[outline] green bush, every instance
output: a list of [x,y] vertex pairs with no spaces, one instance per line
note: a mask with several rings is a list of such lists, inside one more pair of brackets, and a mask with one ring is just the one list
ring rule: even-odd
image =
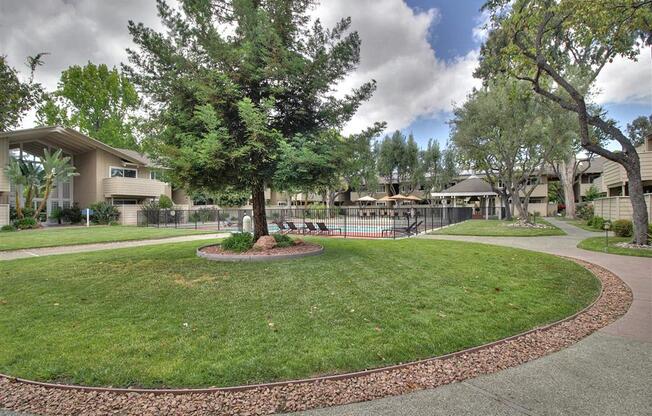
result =
[[601,217],[593,217],[593,218],[590,225],[594,228],[598,230],[603,230],[605,219]]
[[230,236],[222,241],[221,246],[225,250],[236,252],[244,252],[249,250],[254,246],[253,235],[250,233],[235,233]]
[[589,220],[593,218],[594,214],[594,209],[593,205],[584,203],[578,203],[577,205],[576,214],[578,218],[583,219],[588,221]]
[[69,223],[74,224],[80,223],[82,220],[82,214],[81,210],[77,204],[75,204],[70,208],[64,208],[62,211],[62,220]]
[[5,225],[0,228],[0,232],[12,232],[17,231],[16,227],[13,225]]
[[93,211],[91,218],[94,223],[107,225],[113,222],[117,222],[119,218],[120,213],[116,207],[105,201],[94,204],[89,208]]
[[277,243],[277,247],[289,247],[293,245],[294,245],[294,240],[287,235],[278,233],[274,233],[276,234],[272,234],[272,235],[276,242]]
[[34,218],[30,217],[26,217],[22,219],[18,219],[14,221],[13,226],[18,229],[34,229],[39,227],[38,223]]
[[57,208],[52,209],[50,215],[49,214],[49,219],[54,220],[56,220],[58,224],[62,224],[63,213],[63,209],[57,207]]
[[173,207],[173,202],[171,198],[164,194],[160,194],[158,201],[158,204],[161,209],[172,209]]
[[612,229],[615,235],[619,237],[631,237],[633,233],[633,224],[631,220],[624,219],[614,221],[612,225]]

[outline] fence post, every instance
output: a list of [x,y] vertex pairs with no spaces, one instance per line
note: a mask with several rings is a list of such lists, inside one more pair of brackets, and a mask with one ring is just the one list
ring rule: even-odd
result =
[[347,220],[349,208],[343,208],[342,211],[344,214],[344,238],[347,238]]
[[393,221],[393,226],[392,228],[393,236],[394,241],[396,237],[396,223],[397,211],[396,211],[392,213]]

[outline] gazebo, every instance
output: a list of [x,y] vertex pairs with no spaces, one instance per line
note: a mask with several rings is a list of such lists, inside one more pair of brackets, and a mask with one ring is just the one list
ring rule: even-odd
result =
[[[464,207],[470,202],[478,202],[477,207],[474,203],[474,209],[473,218],[481,219],[482,218],[488,219],[490,206],[496,207],[498,194],[494,191],[489,183],[483,179],[473,175],[467,179],[440,192],[434,192],[431,194],[433,198],[438,198],[441,200],[452,200],[452,206],[455,207],[457,199],[464,199]],[[500,209],[497,214],[500,216]]]

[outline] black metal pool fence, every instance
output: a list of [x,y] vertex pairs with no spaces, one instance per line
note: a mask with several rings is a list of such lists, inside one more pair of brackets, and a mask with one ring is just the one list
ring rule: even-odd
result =
[[[320,207],[308,207],[295,208],[270,208],[266,210],[269,232],[284,232],[296,234],[376,238],[397,238],[422,233],[471,219],[473,214],[473,207],[441,207],[421,206],[392,208]],[[159,210],[140,210],[137,214],[138,226],[150,227],[189,228],[220,231],[243,231],[244,218],[248,216],[253,218],[251,209],[222,209],[207,207],[188,210],[173,209]]]

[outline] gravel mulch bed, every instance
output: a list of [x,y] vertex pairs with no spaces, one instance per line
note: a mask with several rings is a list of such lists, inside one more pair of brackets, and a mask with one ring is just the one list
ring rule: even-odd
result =
[[652,250],[652,245],[645,245],[630,243],[622,242],[620,243],[616,243],[615,246],[617,247],[629,249],[639,249]]
[[266,250],[251,249],[245,252],[236,252],[224,250],[220,245],[212,245],[201,248],[201,251],[207,253],[220,255],[222,254],[248,256],[265,256],[286,255],[290,255],[313,252],[321,250],[321,246],[317,244],[305,242],[300,240],[296,244],[286,247],[276,247]]
[[601,267],[575,260],[590,270],[602,281],[603,291],[598,300],[590,307],[567,320],[495,343],[440,358],[421,361],[348,378],[301,382],[296,384],[257,387],[242,391],[219,391],[178,395],[168,394],[99,392],[67,390],[32,385],[0,377],[0,407],[47,415],[149,415],[172,414],[212,415],[219,414],[259,415],[303,410],[369,400],[443,385],[495,372],[527,362],[566,348],[625,314],[632,301],[632,292],[618,277]]

